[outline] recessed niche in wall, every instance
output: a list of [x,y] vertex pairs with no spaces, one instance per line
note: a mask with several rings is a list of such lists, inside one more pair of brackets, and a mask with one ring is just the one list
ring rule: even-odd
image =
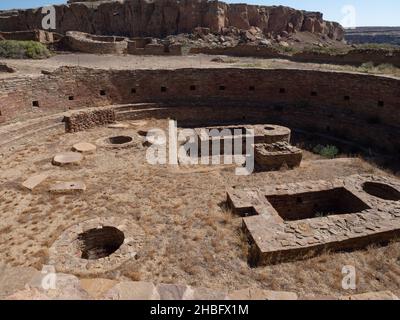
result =
[[318,95],[316,91],[312,91],[311,94],[311,96],[317,96]]
[[69,96],[68,99],[69,101],[73,101],[74,100],[74,96]]
[[255,86],[249,86],[249,91],[255,91]]
[[137,92],[136,89],[137,88],[132,88],[131,90],[131,94],[135,94]]
[[161,92],[167,92],[167,87],[163,86],[161,88]]
[[350,101],[350,96],[344,96],[344,100],[346,101]]
[[195,91],[196,90],[196,86],[195,85],[191,85],[190,88],[191,91]]
[[225,86],[221,85],[220,87],[219,85],[219,90],[222,91],[223,91],[227,88]]
[[99,92],[101,96],[105,96],[106,95],[106,91],[104,90],[100,90],[100,92]]
[[279,91],[279,93],[283,94],[286,93],[286,89],[284,88],[280,88]]
[[40,107],[39,101],[32,101],[32,106],[34,107],[38,107],[36,108]]
[[383,107],[384,105],[384,101],[378,101],[378,105],[379,107]]

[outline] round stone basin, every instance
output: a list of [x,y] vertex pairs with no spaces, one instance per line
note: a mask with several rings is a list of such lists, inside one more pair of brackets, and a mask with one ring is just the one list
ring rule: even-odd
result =
[[97,144],[102,147],[113,148],[123,148],[132,146],[134,142],[134,140],[133,136],[127,135],[119,135],[115,136],[107,137],[97,140]]
[[116,136],[108,138],[108,142],[111,144],[116,144],[118,145],[125,144],[129,143],[133,141],[133,138],[129,136]]
[[123,232],[116,228],[111,226],[105,226],[101,228],[91,229],[80,234],[79,233],[78,239],[80,242],[82,253],[81,258],[89,260],[95,260],[103,258],[109,256],[118,250],[123,243],[125,238],[125,236]]
[[391,186],[383,183],[375,182],[365,182],[362,187],[365,192],[375,197],[377,197],[384,200],[396,201],[400,201],[400,192]]

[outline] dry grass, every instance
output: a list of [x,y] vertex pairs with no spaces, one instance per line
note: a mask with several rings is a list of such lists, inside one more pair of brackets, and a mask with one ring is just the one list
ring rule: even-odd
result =
[[[227,187],[234,185],[241,186],[255,186],[266,183],[275,184],[308,180],[325,179],[359,173],[373,173],[381,171],[361,159],[345,161],[337,160],[317,160],[310,155],[299,169],[257,174],[246,177],[234,176],[234,169],[219,169],[203,167],[198,172],[190,168],[176,168],[165,166],[149,166],[145,160],[145,150],[140,143],[130,149],[115,151],[99,149],[95,155],[88,156],[83,165],[72,170],[52,167],[48,160],[56,152],[69,150],[71,145],[80,141],[93,142],[111,132],[106,127],[83,132],[69,135],[52,136],[52,141],[35,147],[39,149],[26,154],[21,162],[15,163],[12,156],[2,158],[0,177],[0,183],[11,180],[22,179],[26,173],[48,170],[58,179],[84,178],[89,188],[83,196],[50,196],[44,187],[33,194],[15,187],[0,191],[0,230],[0,260],[16,265],[40,267],[47,259],[47,250],[66,228],[78,222],[98,216],[129,217],[144,229],[146,236],[145,243],[136,260],[129,261],[116,272],[105,276],[113,278],[170,283],[183,283],[191,285],[219,289],[236,289],[254,286],[267,289],[296,291],[301,295],[336,295],[347,294],[341,288],[341,270],[343,265],[353,264],[357,268],[358,280],[358,292],[388,289],[398,293],[400,274],[399,258],[400,244],[394,243],[384,247],[371,247],[366,250],[349,253],[328,253],[312,259],[252,269],[247,263],[247,242],[241,230],[241,219],[233,215],[224,205]],[[136,134],[136,130],[126,132]]]

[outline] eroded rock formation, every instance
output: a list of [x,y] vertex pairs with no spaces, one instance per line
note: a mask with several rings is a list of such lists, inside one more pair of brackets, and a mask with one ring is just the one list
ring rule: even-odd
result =
[[[73,0],[69,4],[56,6],[57,27],[56,31],[62,33],[73,30],[96,34],[130,36],[142,36],[163,37],[171,34],[190,33],[198,26],[209,28],[213,32],[219,32],[228,27],[234,27],[247,30],[252,26],[260,28],[264,34],[274,36],[285,32],[290,33],[304,31],[321,34],[337,40],[343,40],[344,29],[336,22],[324,21],[321,12],[307,12],[281,6],[262,6],[242,4],[228,4],[219,1],[199,0],[128,0],[93,2],[92,1],[80,2]],[[26,10],[16,10],[0,12],[0,31],[10,31],[32,29],[40,29],[43,16],[40,9],[30,9]]]

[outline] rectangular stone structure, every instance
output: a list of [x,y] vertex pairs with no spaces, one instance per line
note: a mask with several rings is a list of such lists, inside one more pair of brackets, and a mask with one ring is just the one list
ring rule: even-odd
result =
[[390,241],[400,235],[400,182],[391,178],[368,175],[356,175],[345,178],[328,181],[312,181],[260,188],[233,189],[228,192],[228,204],[236,214],[243,216],[243,230],[250,241],[249,263],[254,266],[264,265],[312,257],[324,251],[352,250],[362,248],[370,244]]
[[285,165],[289,168],[294,168],[300,166],[302,159],[302,150],[285,142],[279,142],[271,144],[254,144],[254,151],[255,161],[257,165],[259,170],[263,171],[278,170]]

